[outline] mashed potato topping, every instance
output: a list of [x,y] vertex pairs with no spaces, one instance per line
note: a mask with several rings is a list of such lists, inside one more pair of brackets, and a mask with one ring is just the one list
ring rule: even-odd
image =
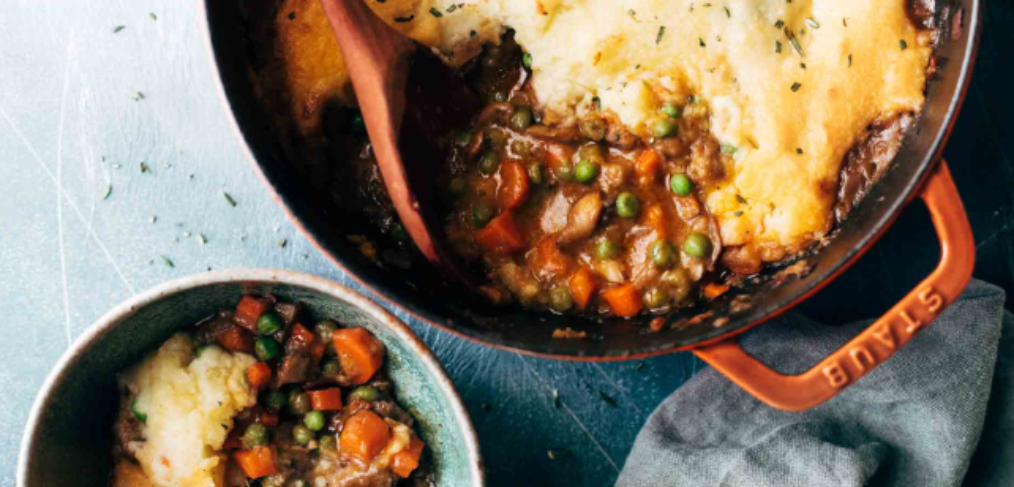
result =
[[532,55],[533,84],[541,106],[565,116],[592,109],[594,99],[641,135],[646,134],[645,126],[663,103],[697,95],[710,105],[712,133],[736,156],[727,184],[708,194],[706,204],[720,222],[724,246],[763,241],[792,247],[819,237],[830,228],[838,174],[845,155],[874,120],[900,112],[918,111],[924,100],[925,73],[930,54],[930,34],[918,32],[906,13],[906,0],[820,0],[787,2],[783,0],[729,0],[713,3],[686,0],[472,0],[435,0],[435,8],[443,13],[441,50],[449,53],[472,37],[494,42],[507,26],[514,29],[517,42]]
[[233,418],[240,410],[254,405],[258,399],[245,380],[245,370],[256,361],[252,356],[239,353],[229,353],[215,346],[207,346],[195,359],[195,346],[188,335],[178,333],[161,346],[157,352],[122,376],[123,385],[136,395],[135,409],[147,416],[142,428],[145,441],[132,444],[133,453],[147,477],[154,485],[180,487],[213,487],[221,484],[224,467],[218,453],[233,425]]

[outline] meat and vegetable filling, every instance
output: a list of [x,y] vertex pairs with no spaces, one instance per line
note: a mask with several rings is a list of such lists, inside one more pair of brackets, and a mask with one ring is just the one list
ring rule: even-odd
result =
[[433,485],[422,460],[425,444],[413,430],[414,418],[396,403],[392,386],[383,369],[385,346],[366,329],[343,327],[326,318],[310,326],[300,304],[279,302],[270,296],[244,296],[235,310],[225,310],[199,323],[194,331],[173,336],[156,354],[121,377],[121,411],[116,424],[118,465],[114,485],[120,487],[176,485],[249,486],[254,479],[260,487],[374,487],[400,485]]
[[[528,83],[527,55],[508,39],[501,47],[487,49],[483,70],[499,72],[498,76],[480,76],[497,82],[478,86],[490,101],[469,131],[455,136],[446,191],[455,201],[447,225],[448,236],[460,255],[483,264],[494,282],[484,290],[495,302],[515,299],[526,307],[564,312],[632,316],[644,311],[663,311],[691,301],[697,284],[712,268],[722,249],[717,227],[700,200],[701,191],[720,184],[736,147],[721,146],[709,131],[709,107],[693,97],[661,107],[650,125],[650,136],[642,139],[629,132],[611,115],[592,110],[573,125],[549,127],[540,123],[533,107],[535,96]],[[744,273],[758,272],[761,258],[742,255],[737,266]]]

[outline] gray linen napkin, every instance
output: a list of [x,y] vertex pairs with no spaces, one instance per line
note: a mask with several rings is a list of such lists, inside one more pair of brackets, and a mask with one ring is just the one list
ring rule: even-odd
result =
[[[839,486],[888,485],[897,486],[1014,485],[1014,317],[1003,310],[1004,291],[994,286],[974,280],[955,304],[896,355],[836,397],[818,407],[802,413],[786,413],[765,406],[710,368],[696,375],[662,403],[650,417],[637,438],[616,486]],[[799,315],[787,315],[744,336],[743,347],[782,373],[800,373],[857,334],[868,322],[832,327],[815,323]]]

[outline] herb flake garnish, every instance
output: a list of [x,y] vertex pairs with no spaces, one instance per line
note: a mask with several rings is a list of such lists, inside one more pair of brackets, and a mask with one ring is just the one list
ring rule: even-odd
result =
[[444,15],[441,12],[434,7],[431,7],[429,11],[435,18],[440,18]]
[[410,22],[415,18],[414,14],[413,14],[406,17],[396,17],[392,20],[397,23],[405,23]]
[[783,20],[780,19],[775,22],[774,27],[780,29],[784,27],[784,25],[785,25]]
[[660,26],[657,33],[655,42],[657,46],[661,41],[664,35],[665,31],[665,26]]
[[802,87],[802,84],[798,82],[794,82],[791,86],[791,91],[796,92]]
[[808,17],[805,21],[807,25],[814,29],[818,29],[820,28],[820,24],[814,19],[812,17]]
[[733,155],[738,151],[738,147],[734,145],[730,144],[720,144],[721,154],[728,155]]
[[775,52],[777,53],[781,53],[782,51],[782,44],[780,41],[776,40],[775,43]]
[[740,203],[741,204],[748,204],[748,201],[742,196],[738,194],[736,194],[735,197],[736,201]]
[[706,46],[706,44],[703,38],[699,38],[699,46],[703,48],[707,47]]
[[451,13],[457,10],[458,6],[456,4],[452,4],[452,5],[448,7],[444,12]]
[[783,30],[793,48],[801,57],[805,58],[805,53],[803,49],[795,35],[792,31],[787,28]]
[[796,151],[796,153],[800,155],[802,155],[804,153],[802,148],[798,148],[797,146]]
[[232,207],[236,207],[237,203],[235,199],[228,193],[226,192],[222,192],[223,196],[227,203]]
[[730,18],[731,20],[731,12],[728,6],[723,6],[723,8],[727,16],[727,18]]
[[906,41],[903,39],[899,41],[900,48],[902,51],[906,50],[908,46]]

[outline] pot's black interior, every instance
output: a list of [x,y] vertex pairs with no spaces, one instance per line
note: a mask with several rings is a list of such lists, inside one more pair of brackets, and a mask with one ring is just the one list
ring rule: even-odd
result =
[[[666,318],[671,322],[685,322],[688,318],[710,311],[710,318],[691,325],[668,327],[661,332],[647,333],[648,315],[634,320],[609,319],[602,322],[581,318],[532,313],[516,308],[496,308],[487,306],[438,278],[437,273],[417,265],[409,271],[381,267],[362,255],[346,236],[366,231],[367,225],[358,215],[323,203],[328,200],[314,197],[315,182],[294,170],[278,148],[278,136],[255,96],[249,72],[249,53],[240,1],[206,2],[210,35],[223,87],[238,125],[260,169],[287,208],[322,249],[356,277],[386,299],[428,321],[484,342],[540,354],[580,358],[632,356],[684,347],[748,326],[789,305],[822,283],[869,245],[914,195],[917,187],[938,157],[955,116],[971,66],[978,30],[978,0],[962,0],[951,3],[934,2],[942,41],[937,52],[942,62],[934,80],[929,84],[927,105],[913,130],[908,134],[891,168],[839,228],[831,242],[806,259],[807,272],[803,276],[782,278],[777,267],[766,272],[766,278],[756,279],[701,308],[683,310]],[[588,333],[585,340],[551,339],[553,329],[567,328]],[[952,17],[962,15],[960,34],[952,33]]]

